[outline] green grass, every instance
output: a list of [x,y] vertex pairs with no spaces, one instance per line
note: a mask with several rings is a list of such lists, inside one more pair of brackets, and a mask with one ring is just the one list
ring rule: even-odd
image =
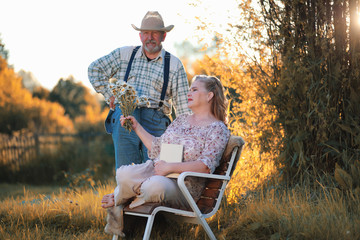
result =
[[[326,187],[319,184],[311,187],[305,185],[292,188],[287,188],[278,186],[249,193],[244,197],[231,204],[224,201],[218,213],[208,222],[218,239],[350,239],[360,239],[360,197],[351,191],[344,192],[332,187]],[[100,202],[103,195],[112,191],[114,185],[110,182],[105,185],[101,185],[93,190],[84,190],[80,192],[67,192],[60,188],[42,187],[25,187],[18,185],[1,184],[0,221],[0,239],[111,239],[111,237],[103,231],[105,224],[106,211],[100,207]],[[202,228],[187,224],[180,224],[161,218],[156,219],[151,239],[207,239]],[[141,239],[144,228],[144,221],[128,217],[125,221],[127,239]]]
[[66,189],[61,187],[55,186],[44,186],[32,185],[16,184],[0,183],[0,201],[1,201],[7,198],[12,198],[23,197],[26,191],[30,192],[34,195],[38,194],[47,195],[54,194],[58,193],[62,189]]

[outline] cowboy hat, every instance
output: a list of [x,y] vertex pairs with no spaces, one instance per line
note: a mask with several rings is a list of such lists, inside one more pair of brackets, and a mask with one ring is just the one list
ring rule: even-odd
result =
[[133,24],[131,24],[134,29],[138,31],[146,31],[144,30],[153,31],[163,31],[168,32],[172,30],[174,26],[175,25],[170,25],[166,27],[164,26],[164,22],[160,14],[156,11],[148,11],[144,17],[142,21],[141,26],[142,27],[138,28]]

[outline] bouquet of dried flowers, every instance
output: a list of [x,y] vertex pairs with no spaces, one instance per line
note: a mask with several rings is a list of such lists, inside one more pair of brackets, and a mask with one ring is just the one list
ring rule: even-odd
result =
[[[119,81],[115,78],[110,78],[109,81],[110,82],[109,87],[116,99],[122,112],[122,115],[125,117],[132,115],[136,107],[140,105],[150,107],[150,103],[147,97],[145,96],[138,97],[137,94],[136,90],[129,84],[124,81]],[[130,120],[126,119],[124,123],[124,128],[128,130],[130,134],[132,129],[131,125],[132,125]]]

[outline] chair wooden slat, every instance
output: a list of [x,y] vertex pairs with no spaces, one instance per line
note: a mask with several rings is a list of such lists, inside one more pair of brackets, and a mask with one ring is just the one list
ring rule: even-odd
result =
[[205,189],[202,194],[201,196],[207,198],[217,198],[219,194],[220,190],[219,188],[215,189]]
[[208,213],[212,211],[214,206],[216,203],[217,199],[211,198],[201,198],[197,201],[197,205],[202,213],[204,214]]
[[208,205],[199,205],[198,207],[201,212],[201,213],[205,214],[209,213],[214,209],[211,207],[206,206]]
[[[197,204],[199,208],[209,212],[215,207],[216,203],[216,198],[218,197],[223,181],[221,180],[212,179],[208,179],[206,185],[205,189],[202,194],[200,199],[198,200]],[[227,170],[228,170],[229,165],[230,157],[224,155],[220,161],[220,162],[219,166],[215,169],[214,174],[223,175],[225,175]],[[226,149],[231,152],[234,150],[232,149]],[[236,162],[233,166],[234,169],[236,165]],[[233,148],[237,147],[238,146],[233,146]]]
[[154,203],[150,202],[152,203],[145,203],[137,207],[131,209],[130,207],[129,209],[129,205],[124,208],[124,211],[139,213],[144,214],[151,214],[153,210],[157,207],[163,205],[160,203]]
[[214,179],[209,179],[206,184],[206,188],[215,189],[213,188],[219,189],[222,185],[223,180],[222,182],[222,180]]

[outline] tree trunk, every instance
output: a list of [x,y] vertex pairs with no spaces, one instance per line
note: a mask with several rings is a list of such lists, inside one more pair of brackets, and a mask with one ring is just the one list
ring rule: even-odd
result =
[[359,66],[360,42],[360,22],[359,20],[360,14],[359,15],[360,10],[360,1],[358,0],[349,0],[349,8],[350,20],[349,41],[350,67],[352,68],[356,68]]

